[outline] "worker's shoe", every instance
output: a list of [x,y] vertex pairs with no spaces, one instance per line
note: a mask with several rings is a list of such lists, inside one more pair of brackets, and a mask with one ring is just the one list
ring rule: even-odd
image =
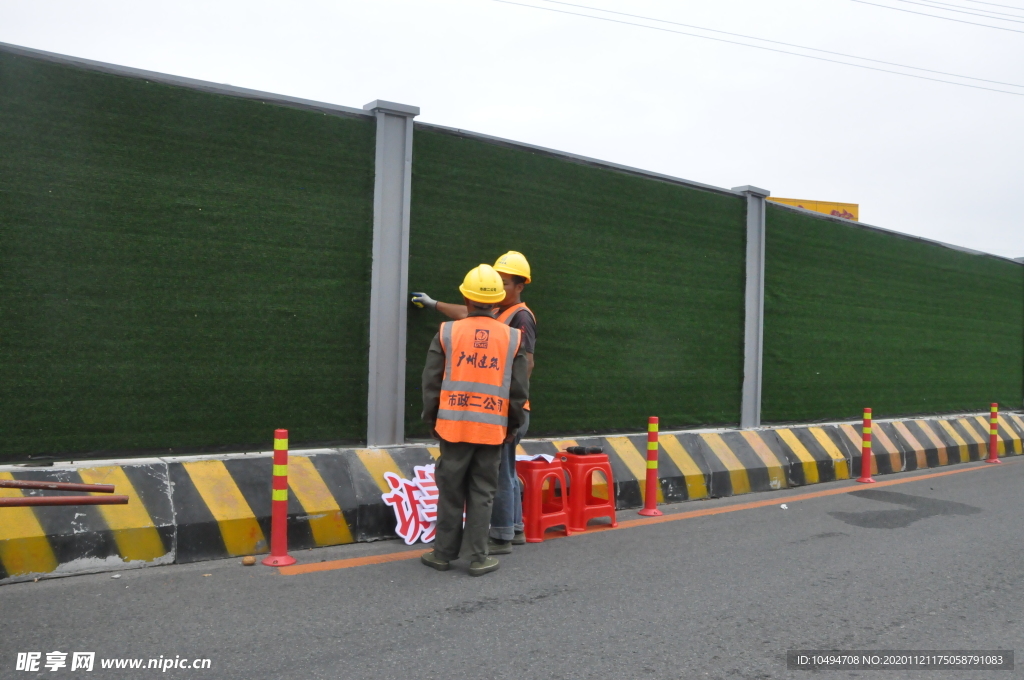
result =
[[472,562],[469,568],[469,574],[472,576],[479,576],[497,570],[500,563],[495,557],[485,556],[482,560]]
[[425,565],[439,571],[445,571],[450,569],[450,561],[441,559],[437,556],[435,551],[431,551],[420,556],[421,562]]
[[488,553],[491,555],[503,555],[512,553],[512,542],[509,540],[505,540],[490,538],[488,541]]
[[527,543],[524,531],[519,531],[515,532],[513,537],[511,540],[511,545],[523,545]]

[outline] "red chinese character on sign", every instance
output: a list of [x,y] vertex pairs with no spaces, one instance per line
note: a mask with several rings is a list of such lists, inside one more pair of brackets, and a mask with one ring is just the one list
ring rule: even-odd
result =
[[414,467],[414,483],[417,488],[415,495],[419,517],[423,527],[421,538],[422,542],[428,543],[434,540],[436,529],[438,491],[435,480],[435,465],[431,465]]
[[409,546],[420,540],[427,544],[434,539],[436,530],[437,506],[437,487],[434,479],[435,465],[414,466],[414,480],[407,480],[392,472],[384,472],[384,477],[391,491],[382,495],[382,500],[395,511],[396,519],[396,532]]

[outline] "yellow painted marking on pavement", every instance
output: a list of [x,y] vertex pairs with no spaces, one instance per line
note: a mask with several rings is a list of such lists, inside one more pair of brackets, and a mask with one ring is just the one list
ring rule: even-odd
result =
[[1013,451],[1017,454],[1022,454],[1022,444],[1021,439],[1016,432],[1001,413],[999,417],[999,422],[1003,429],[1009,436]]
[[104,505],[96,506],[108,527],[112,532],[120,554],[125,560],[132,561],[136,560],[151,561],[167,553],[157,529],[136,490],[120,466],[85,468],[79,470],[79,474],[85,484],[114,484],[116,494],[129,496],[128,505]]
[[733,495],[745,494],[751,491],[748,473],[745,467],[728,446],[719,434],[709,434],[700,435],[701,439],[705,442],[729,473]]
[[402,477],[402,472],[388,452],[383,449],[357,449],[356,454],[378,486],[382,493],[387,493],[391,490],[383,476],[385,472],[392,472]]
[[[427,447],[428,452],[435,461],[439,459],[440,455],[440,447]],[[517,452],[523,447],[519,446],[517,449]]]
[[960,436],[952,426],[950,423],[945,420],[938,420],[937,422],[956,443],[959,448],[960,462],[966,462],[970,460],[969,452],[967,444]]
[[344,544],[355,542],[343,513],[311,459],[305,456],[296,456],[291,459],[291,473],[289,477],[289,487],[302,507],[305,513],[310,516],[309,523],[314,539],[319,546]]
[[910,431],[903,422],[897,421],[892,424],[901,437],[903,437],[914,452],[916,461],[916,469],[922,469],[928,467],[927,460],[924,448],[914,435]]
[[835,472],[835,477],[837,480],[850,479],[849,466],[845,456],[828,436],[828,434],[821,428],[813,427],[808,429],[815,438],[818,443],[828,454],[832,458]]
[[692,500],[706,498],[708,494],[703,473],[690,455],[685,449],[676,436],[672,435],[659,435],[659,443],[678,468],[682,472],[687,489],[687,499]]
[[819,478],[816,460],[790,429],[783,428],[776,431],[780,438],[790,447],[801,462],[804,473],[805,484],[811,484],[819,482]]
[[[9,507],[0,509],[0,561],[9,576],[53,572],[58,565],[54,552],[47,539],[43,529],[31,507]],[[15,489],[0,488],[0,498],[22,497],[22,490]],[[6,472],[0,472],[0,480],[14,480],[13,475]]]
[[[627,437],[607,437],[606,439],[622,461],[633,474],[639,484],[642,500],[646,503],[646,460]],[[663,494],[660,483],[657,488],[657,503],[664,503]]]
[[946,445],[939,439],[930,426],[928,421],[922,420],[914,420],[921,430],[936,449],[938,454],[938,462],[941,467],[949,464]]
[[740,432],[746,442],[765,465],[769,476],[769,486],[773,489],[788,488],[788,482],[781,464],[778,458],[763,439],[760,432],[745,430]]
[[564,451],[566,448],[579,445],[575,439],[567,439],[565,440],[557,440],[550,442],[556,447],[556,451]]
[[890,460],[891,468],[893,472],[901,472],[904,468],[904,464],[898,447],[888,436],[881,427],[876,425],[873,428],[872,438],[884,449]]
[[231,556],[244,555],[265,551],[267,547],[265,538],[250,507],[222,461],[218,460],[207,460],[203,461],[186,462],[182,464],[211,513],[217,521],[227,551]]

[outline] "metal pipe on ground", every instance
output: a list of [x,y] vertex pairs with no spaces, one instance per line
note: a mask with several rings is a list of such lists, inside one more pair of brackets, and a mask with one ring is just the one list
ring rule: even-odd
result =
[[45,490],[68,491],[77,491],[99,493],[113,493],[115,489],[114,485],[104,484],[93,484],[71,483],[12,480],[0,480],[0,488],[30,489]]
[[88,505],[127,505],[130,497],[123,495],[117,496],[27,496],[7,498],[0,498],[0,507],[53,506]]

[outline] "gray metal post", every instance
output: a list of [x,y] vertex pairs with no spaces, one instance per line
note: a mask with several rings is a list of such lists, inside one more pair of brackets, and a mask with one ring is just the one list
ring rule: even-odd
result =
[[744,354],[744,371],[741,407],[741,428],[760,427],[761,415],[762,359],[764,296],[765,231],[765,199],[771,192],[752,186],[746,185],[732,189],[747,196],[747,223]]
[[370,299],[367,446],[384,446],[404,443],[404,395],[406,368],[407,299],[413,127],[413,118],[420,113],[418,107],[377,100],[362,107],[377,116],[371,287]]

